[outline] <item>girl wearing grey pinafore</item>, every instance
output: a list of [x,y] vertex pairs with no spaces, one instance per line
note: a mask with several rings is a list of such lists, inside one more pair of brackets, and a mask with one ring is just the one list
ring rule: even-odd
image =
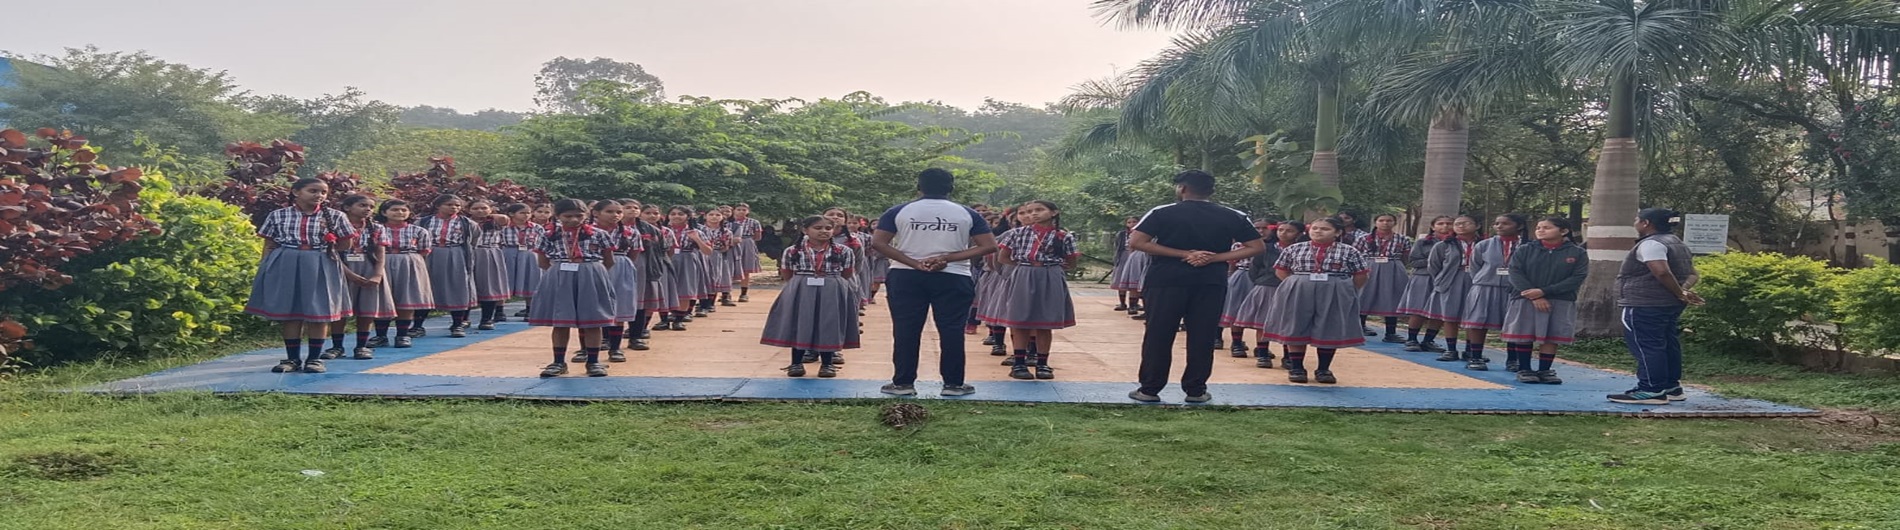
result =
[[718,227],[703,225],[699,228],[701,237],[713,248],[712,253],[706,259],[708,273],[706,277],[708,295],[730,293],[733,280],[735,262],[732,254],[735,236],[729,228],[723,223]]
[[644,251],[640,235],[634,227],[623,224],[610,232],[604,231],[612,249],[614,265],[610,270],[610,277],[615,293],[613,297],[614,309],[613,315],[616,322],[634,322],[638,319],[644,297],[642,291],[645,281],[644,275],[637,261],[631,257]]
[[1407,254],[1411,245],[1410,238],[1398,233],[1380,233],[1374,232],[1359,239],[1354,246],[1367,258],[1369,271],[1367,283],[1361,290],[1359,315],[1394,318],[1406,315],[1398,310],[1409,286],[1409,275],[1406,263]]
[[[383,239],[386,248],[384,268],[385,278],[384,283],[389,285],[395,310],[403,312],[434,309],[435,305],[432,288],[426,262],[422,255],[432,248],[432,236],[428,230],[410,222],[383,224],[384,235]],[[399,333],[408,330],[400,328]]]
[[1008,325],[998,322],[1003,318],[1009,293],[1009,281],[1015,265],[999,256],[989,259],[989,271],[984,274],[984,284],[978,286],[976,312],[978,319],[987,325],[1006,329]]
[[1412,247],[1406,256],[1406,265],[1409,270],[1404,294],[1402,295],[1398,310],[1402,315],[1431,319],[1426,313],[1427,301],[1432,288],[1432,275],[1428,265],[1436,244],[1450,234],[1429,234],[1414,242]]
[[[1319,383],[1337,382],[1329,368],[1337,348],[1357,346],[1364,344],[1363,328],[1358,321],[1358,287],[1354,282],[1366,276],[1366,261],[1358,249],[1320,235],[1313,241],[1297,243],[1284,250],[1275,263],[1276,274],[1283,275],[1281,285],[1275,290],[1273,303],[1277,308],[1267,326],[1266,337],[1288,346],[1284,363],[1291,383],[1306,383],[1308,378],[1305,363],[1305,346],[1310,345],[1317,349],[1318,365],[1312,375]],[[1308,226],[1316,227],[1324,223],[1339,227],[1337,221],[1321,218]]]
[[677,299],[676,312],[690,311],[698,301],[706,295],[705,260],[699,231],[691,227],[679,225],[665,227],[669,244],[679,250],[671,256],[673,274],[671,280],[674,294]]
[[384,250],[386,245],[381,238],[384,233],[382,226],[366,220],[364,227],[357,229],[358,235],[351,239],[351,245],[345,249],[344,265],[348,271],[366,279],[384,275],[384,280],[372,285],[366,286],[345,282],[352,309],[359,321],[359,331],[363,331],[363,319],[392,319],[396,317],[396,308],[393,301],[392,289],[383,264],[386,259]]
[[1509,270],[1510,258],[1523,242],[1520,234],[1526,227],[1525,217],[1518,214],[1499,215],[1499,220],[1509,220],[1514,227],[1499,230],[1496,236],[1477,242],[1473,250],[1471,269],[1472,284],[1460,313],[1459,326],[1465,330],[1466,349],[1462,358],[1467,362],[1466,368],[1472,370],[1488,370],[1482,349],[1487,332],[1503,327],[1506,309],[1513,292],[1510,285]]
[[[478,302],[504,302],[511,297],[512,291],[509,286],[509,275],[502,248],[507,242],[507,235],[502,231],[505,227],[497,225],[491,221],[481,223],[481,229],[470,255],[474,266],[473,273]],[[491,315],[483,314],[485,322]]]
[[[271,243],[259,266],[244,312],[278,322],[329,323],[350,317],[352,313],[341,261],[332,250],[336,241],[347,241],[357,236],[344,214],[334,209],[318,206],[314,212],[306,214],[293,205],[271,212],[257,230],[257,235]],[[313,351],[311,356],[314,361],[317,353]]]
[[[1232,271],[1227,280],[1227,293],[1223,307],[1221,319],[1221,328],[1235,328],[1240,327],[1232,325],[1239,313],[1240,306],[1245,300],[1252,286],[1252,281],[1249,276],[1252,260],[1242,260],[1235,263]],[[1236,244],[1231,249],[1237,250],[1243,246]]]
[[1425,317],[1455,325],[1463,314],[1463,305],[1470,286],[1471,276],[1470,261],[1476,242],[1468,236],[1457,236],[1433,246],[1427,269],[1431,279],[1431,288],[1421,313]]
[[479,237],[480,229],[475,222],[463,216],[441,217],[430,215],[417,220],[415,224],[429,230],[434,238],[432,251],[426,257],[435,309],[450,311],[466,311],[478,305],[473,268],[472,249],[475,239]]
[[510,294],[515,298],[526,300],[531,299],[538,288],[543,272],[538,265],[536,251],[547,230],[547,226],[530,223],[522,226],[513,226],[508,229],[507,241],[504,246],[504,257],[507,262]]
[[677,308],[679,298],[674,292],[672,278],[672,255],[678,251],[670,242],[665,230],[660,227],[643,221],[638,224],[639,236],[644,249],[640,262],[643,282],[641,292],[640,309],[650,312],[657,312],[662,315]]
[[1000,313],[991,315],[991,324],[1014,329],[1044,330],[1063,329],[1075,326],[1074,304],[1067,287],[1064,265],[1078,255],[1073,235],[1066,231],[1049,227],[1026,226],[1012,229],[997,241],[1011,267],[1001,296]]
[[1222,326],[1257,330],[1257,340],[1253,350],[1257,368],[1272,368],[1274,356],[1267,345],[1267,326],[1276,319],[1274,299],[1278,287],[1283,283],[1273,267],[1284,248],[1291,245],[1278,239],[1265,245],[1265,251],[1249,260],[1248,276],[1249,284],[1245,291],[1245,295],[1232,320],[1223,319]]
[[865,252],[860,239],[840,226],[838,233],[833,236],[833,244],[845,247],[849,251],[853,276],[844,281],[861,308],[865,305],[867,286],[862,275],[857,273],[866,269],[864,265],[867,261],[864,256]]
[[760,340],[760,344],[793,349],[788,372],[794,376],[803,375],[803,351],[816,351],[821,362],[820,377],[835,375],[834,358],[838,350],[859,348],[858,297],[849,285],[854,282],[843,276],[855,265],[851,251],[842,245],[820,243],[816,249],[807,241],[802,240],[784,251],[779,261],[782,272],[790,275],[770,310]]
[[539,254],[546,257],[550,265],[530,302],[527,320],[530,326],[572,328],[606,328],[615,326],[614,303],[616,293],[609,271],[602,262],[606,256],[613,253],[610,234],[588,224],[571,228],[558,226],[543,239],[538,250]]

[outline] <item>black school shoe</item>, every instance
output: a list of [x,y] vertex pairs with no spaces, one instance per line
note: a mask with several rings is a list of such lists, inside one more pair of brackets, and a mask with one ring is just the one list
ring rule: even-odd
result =
[[1035,378],[1041,380],[1050,380],[1055,378],[1052,368],[1046,365],[1039,365],[1035,367]]
[[327,371],[322,360],[312,360],[304,363],[302,369],[303,373],[310,373],[317,374],[326,373]]
[[411,328],[406,334],[406,336],[412,339],[417,338],[421,338],[427,336],[427,330],[419,325]]
[[1516,371],[1516,379],[1518,383],[1525,384],[1542,384],[1542,382],[1535,371],[1523,370],[1525,371]]
[[413,346],[411,337],[406,336],[397,336],[394,342],[394,348],[410,348]]
[[619,350],[610,350],[608,357],[609,362],[614,363],[623,363],[628,361],[627,357],[623,351]]
[[357,347],[353,353],[353,358],[357,360],[370,360],[374,358],[374,350],[368,347]]
[[1245,358],[1249,356],[1249,350],[1246,343],[1237,340],[1230,348],[1230,353],[1233,358]]
[[1291,368],[1287,370],[1289,383],[1299,383],[1303,384],[1308,382],[1308,373],[1305,369],[1297,368]]
[[275,373],[297,373],[302,371],[302,364],[296,361],[286,359],[282,360],[269,371]]
[[1449,350],[1434,341],[1432,342],[1423,342],[1419,343],[1422,351],[1434,353],[1445,353]]
[[569,358],[569,363],[582,363],[586,361],[587,357],[585,351],[575,351]]
[[586,367],[586,375],[589,377],[603,377],[608,376],[607,365],[599,363],[589,363]]
[[547,366],[541,371],[539,376],[543,378],[551,378],[566,374],[568,370],[568,365],[564,363],[554,363]]
[[1320,370],[1313,372],[1314,379],[1317,383],[1326,384],[1336,384],[1337,380],[1333,373],[1328,370]]
[[805,376],[807,372],[803,363],[793,363],[784,368],[784,369],[789,377],[801,377]]
[[675,321],[671,323],[670,328],[673,331],[686,331],[687,329],[684,322],[680,321]]
[[1382,342],[1389,343],[1405,343],[1407,342],[1404,336],[1394,333],[1389,333],[1384,335]]
[[1113,311],[1126,311],[1128,307],[1126,304],[1119,304],[1113,307]]
[[322,351],[319,357],[320,360],[329,360],[339,358],[345,355],[345,352],[343,348],[339,346],[334,346]]
[[1214,350],[1219,350],[1226,349],[1225,340],[1217,337],[1213,347]]
[[999,342],[996,335],[985,335],[981,342],[982,345],[989,346],[997,346]]
[[1424,351],[1421,344],[1413,340],[1406,340],[1401,350],[1408,352],[1419,352]]
[[629,348],[636,351],[646,351],[651,349],[646,339],[636,338],[630,342]]
[[1129,392],[1128,397],[1133,400],[1145,403],[1157,403],[1161,401],[1160,397],[1156,395],[1144,393],[1137,389]]
[[995,356],[1004,356],[1008,354],[1006,346],[999,342],[989,344],[991,345],[990,355]]
[[834,378],[837,374],[837,369],[835,365],[827,363],[821,365],[817,372],[817,377],[824,378]]
[[1026,380],[1036,378],[1030,370],[1028,366],[1023,364],[1015,364],[1014,363],[1009,375],[1013,379]]
[[479,324],[476,329],[482,331],[490,331],[496,329],[494,322],[490,321],[486,321]]
[[1461,352],[1450,352],[1444,351],[1442,348],[1437,351],[1444,352],[1435,360],[1439,362],[1456,362],[1465,360]]
[[521,318],[526,318],[528,315],[528,309],[523,309],[513,314],[514,317]]
[[463,325],[455,325],[450,328],[448,337],[452,338],[463,338],[467,337],[467,327],[464,323]]
[[370,348],[378,348],[390,346],[390,339],[386,336],[377,336],[379,337],[374,337],[365,345]]
[[[1554,370],[1541,370],[1534,373],[1542,384],[1558,385],[1563,383],[1562,379],[1558,377]],[[1680,401],[1684,398],[1677,398],[1680,394],[1680,389],[1676,389],[1674,394],[1665,393],[1671,401]]]

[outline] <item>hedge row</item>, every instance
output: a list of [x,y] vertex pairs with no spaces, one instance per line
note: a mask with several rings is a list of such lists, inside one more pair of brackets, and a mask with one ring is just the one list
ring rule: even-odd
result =
[[1699,257],[1695,260],[1702,280],[1695,288],[1709,303],[1685,313],[1685,324],[1700,337],[1756,343],[1773,352],[1798,345],[1806,330],[1825,329],[1832,324],[1849,349],[1864,353],[1900,351],[1900,266],[1889,264],[1850,270],[1829,267],[1825,262],[1806,257],[1767,253],[1731,253]]

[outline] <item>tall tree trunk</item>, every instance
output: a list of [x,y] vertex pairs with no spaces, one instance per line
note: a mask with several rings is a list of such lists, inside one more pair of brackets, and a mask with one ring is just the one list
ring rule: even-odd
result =
[[[1314,151],[1309,169],[1317,175],[1323,185],[1333,188],[1338,188],[1340,183],[1340,169],[1337,151],[1340,121],[1338,96],[1340,88],[1336,80],[1321,80],[1317,92],[1317,116],[1315,126]],[[1312,209],[1305,214],[1306,221],[1311,221],[1326,214]]]
[[1470,136],[1466,124],[1465,108],[1447,105],[1432,121],[1427,138],[1424,175],[1422,184],[1423,194],[1419,215],[1415,221],[1421,230],[1429,230],[1431,219],[1443,215],[1456,215],[1460,207],[1464,173],[1468,158]]
[[1200,170],[1211,173],[1213,172],[1213,150],[1204,146],[1201,150]]
[[1588,277],[1580,293],[1578,302],[1579,332],[1586,336],[1620,336],[1622,331],[1616,304],[1615,276],[1638,236],[1632,224],[1639,206],[1640,176],[1639,170],[1640,154],[1635,137],[1634,77],[1625,73],[1613,79],[1606,137],[1598,158],[1590,205],[1587,244],[1591,261]]

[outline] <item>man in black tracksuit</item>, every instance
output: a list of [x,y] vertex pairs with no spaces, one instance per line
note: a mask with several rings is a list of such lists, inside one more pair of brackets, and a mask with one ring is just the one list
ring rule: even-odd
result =
[[[1212,369],[1214,344],[1220,334],[1219,319],[1226,299],[1226,262],[1250,258],[1264,250],[1261,239],[1244,213],[1208,201],[1214,190],[1214,177],[1194,169],[1174,176],[1178,202],[1151,209],[1135,227],[1128,246],[1152,256],[1143,287],[1147,316],[1139,373],[1140,387],[1129,394],[1130,399],[1143,402],[1159,402],[1158,392],[1166,386],[1172,360],[1174,339],[1184,320],[1187,333],[1186,367],[1181,383],[1187,402],[1200,403],[1212,399],[1205,386]],[[1239,250],[1231,250],[1236,241],[1244,244]]]

